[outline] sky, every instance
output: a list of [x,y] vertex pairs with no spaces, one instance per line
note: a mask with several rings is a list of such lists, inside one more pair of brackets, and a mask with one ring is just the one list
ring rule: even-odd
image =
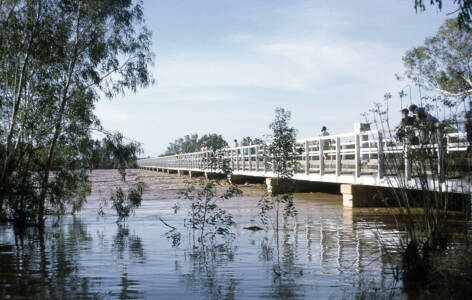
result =
[[[156,79],[156,85],[111,100],[103,99],[96,104],[95,112],[107,130],[121,132],[126,136],[142,143],[146,156],[156,156],[163,153],[169,143],[182,136],[194,133],[201,135],[208,133],[222,134],[228,142],[247,136],[260,137],[270,133],[268,126],[274,116],[274,109],[280,106],[292,112],[291,125],[298,129],[298,138],[318,136],[321,127],[325,125],[331,134],[352,132],[354,124],[363,120],[361,114],[369,111],[375,102],[381,102],[386,91],[392,93],[392,111],[401,110],[398,92],[409,83],[396,80],[394,74],[404,73],[402,58],[406,51],[423,43],[426,37],[434,35],[453,9],[446,6],[441,12],[432,6],[422,13],[415,13],[412,0],[365,0],[361,1],[283,0],[144,0],[144,11],[147,27],[152,30],[155,64],[150,68]],[[412,85],[413,102],[418,98],[418,90]]]

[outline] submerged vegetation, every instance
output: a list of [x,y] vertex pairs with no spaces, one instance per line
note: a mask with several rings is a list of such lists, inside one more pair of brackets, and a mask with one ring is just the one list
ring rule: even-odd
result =
[[[411,293],[433,294],[439,297],[458,299],[470,297],[472,293],[472,265],[470,259],[463,259],[469,256],[471,251],[468,240],[470,233],[465,227],[463,236],[459,238],[451,234],[455,217],[454,210],[466,211],[465,219],[470,212],[470,201],[472,178],[472,153],[469,148],[461,152],[448,151],[445,147],[448,143],[472,142],[471,125],[471,98],[472,92],[471,69],[472,31],[466,26],[461,26],[458,20],[450,19],[443,25],[435,36],[427,39],[424,45],[408,51],[405,56],[406,76],[419,88],[419,103],[417,108],[413,105],[409,107],[414,116],[408,117],[408,108],[404,110],[404,116],[400,125],[393,132],[388,107],[392,98],[391,94],[386,94],[383,104],[379,102],[373,110],[373,122],[378,129],[386,134],[385,143],[387,153],[395,146],[390,141],[403,141],[403,154],[384,154],[385,170],[391,173],[388,179],[393,187],[387,202],[401,208],[399,216],[395,216],[398,230],[406,233],[398,236],[394,246],[402,251],[400,273],[405,289]],[[396,258],[395,254],[390,252],[391,242],[383,241],[385,248],[391,257]],[[418,215],[413,212],[416,207],[420,207],[424,213]],[[446,138],[446,133],[458,133],[452,138]],[[406,96],[405,91],[399,91],[400,99]],[[457,134],[465,131],[465,137]],[[430,147],[431,143],[437,147]]]

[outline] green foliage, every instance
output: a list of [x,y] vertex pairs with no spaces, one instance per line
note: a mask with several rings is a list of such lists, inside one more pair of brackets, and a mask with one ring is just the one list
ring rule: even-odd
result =
[[223,139],[222,135],[214,134],[206,134],[199,138],[198,135],[199,134],[187,135],[182,138],[179,138],[169,144],[166,151],[164,155],[169,155],[185,153],[198,152],[204,147],[209,151],[215,151],[227,147],[228,143]]
[[119,132],[114,134],[109,134],[101,141],[96,140],[91,142],[92,146],[90,157],[90,167],[93,169],[118,169],[123,180],[125,179],[125,170],[128,168],[134,168],[138,165],[136,162],[139,154],[143,153],[143,151],[140,143],[133,141],[126,143],[125,144],[123,135]]
[[[289,125],[291,113],[282,108],[275,108],[275,118],[269,127],[272,131],[272,141],[267,146],[267,151],[268,155],[267,160],[275,175],[272,190],[272,195],[266,195],[258,201],[259,215],[261,222],[266,226],[270,221],[274,228],[274,236],[277,252],[277,262],[274,266],[274,273],[277,277],[281,275],[280,267],[279,234],[279,227],[281,212],[281,204],[283,207],[282,215],[285,221],[287,218],[296,216],[297,212],[293,200],[293,192],[288,189],[290,185],[290,181],[298,167],[297,155],[302,149],[296,149],[296,129]],[[288,184],[286,193],[281,193],[280,187],[282,183]],[[275,225],[272,219],[271,213],[273,213],[273,219],[275,219]]]
[[406,69],[407,67],[406,75],[416,83],[430,88],[450,97],[457,97],[461,100],[465,97],[472,95],[472,76],[471,72],[472,64],[472,30],[468,27],[460,27],[458,19],[448,19],[439,29],[435,36],[427,38],[423,46],[417,47],[407,52],[403,59]]
[[218,151],[216,150],[222,149],[228,146],[228,143],[223,139],[222,135],[219,135],[214,133],[212,134],[206,134],[201,137],[198,142],[200,145],[210,151]]
[[[454,0],[452,2],[458,7],[454,12],[459,12],[458,17],[459,24],[462,26],[472,25],[472,0]],[[426,0],[415,0],[414,5],[416,11],[426,11],[426,6],[425,2],[429,2]],[[431,6],[437,6],[440,11],[443,7],[443,0],[429,0]]]
[[142,182],[138,182],[136,185],[129,188],[126,195],[121,187],[117,187],[115,191],[110,200],[112,201],[112,206],[116,211],[118,215],[118,222],[125,220],[133,213],[136,208],[140,207],[142,199],[142,195],[146,185]]
[[291,113],[282,108],[275,108],[275,120],[268,126],[272,131],[272,142],[268,144],[267,149],[270,156],[270,165],[277,178],[290,179],[298,168],[297,153],[301,151],[295,148],[296,136],[297,132],[295,128],[288,125],[291,117]]
[[288,193],[279,193],[281,184],[289,182],[298,168],[298,162],[297,157],[301,150],[296,148],[296,129],[290,126],[289,123],[291,117],[291,113],[282,108],[275,108],[275,120],[269,126],[272,131],[272,139],[271,143],[267,145],[268,158],[269,164],[275,174],[275,186],[272,188],[273,192],[273,196],[266,195],[257,202],[260,209],[259,215],[262,223],[266,225],[270,219],[268,213],[275,209],[276,229],[278,232],[279,207],[281,203],[283,206],[283,217],[292,217],[296,215],[296,209],[294,205],[292,191],[288,190]]
[[199,244],[203,246],[208,245],[213,245],[217,241],[217,237],[223,238],[226,242],[232,239],[234,235],[231,231],[231,227],[234,223],[232,215],[218,205],[218,201],[229,199],[242,194],[241,190],[235,186],[231,186],[218,196],[217,191],[217,183],[214,181],[201,181],[199,187],[197,187],[191,183],[187,183],[187,186],[181,193],[182,198],[192,202],[188,220],[186,220],[185,226],[193,231],[198,233],[197,240]]
[[87,177],[85,171],[89,166],[91,128],[99,126],[99,121],[93,113],[94,105],[101,95],[109,97],[152,84],[153,80],[147,67],[152,63],[151,32],[145,27],[141,1],[118,0],[114,1],[21,0],[0,2],[0,116],[0,213],[2,218],[12,220],[19,224],[43,224],[45,212],[70,209],[74,211],[80,208],[87,192]]

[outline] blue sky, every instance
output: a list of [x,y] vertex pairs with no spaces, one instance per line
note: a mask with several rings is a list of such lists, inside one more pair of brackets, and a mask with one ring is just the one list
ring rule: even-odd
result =
[[398,91],[408,83],[396,81],[394,74],[403,72],[402,57],[408,49],[422,44],[425,38],[434,34],[452,9],[447,7],[441,12],[431,7],[424,13],[416,14],[411,0],[316,1],[246,0],[186,0],[144,0],[144,9],[147,25],[153,32],[153,45],[156,56],[152,71],[157,81],[156,85],[110,101],[105,99],[98,102],[95,111],[106,129],[120,131],[125,135],[143,143],[146,155],[154,156],[164,152],[168,143],[179,137],[193,133],[221,133],[228,142],[244,136],[259,137],[269,132],[268,125],[274,116],[274,108],[280,106],[292,111],[292,125],[298,128],[298,138],[317,136],[322,125],[326,125],[330,134],[352,132],[354,123],[362,120],[360,114],[366,112],[388,92],[392,92],[396,109],[400,110]]

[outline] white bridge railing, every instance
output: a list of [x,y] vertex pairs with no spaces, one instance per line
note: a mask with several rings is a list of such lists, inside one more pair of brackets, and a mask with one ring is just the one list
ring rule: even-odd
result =
[[[439,142],[435,144],[409,145],[403,144],[390,133],[383,133],[375,130],[302,139],[296,140],[296,148],[301,150],[298,155],[299,165],[297,172],[299,178],[310,178],[314,174],[318,178],[327,175],[331,177],[349,176],[356,178],[363,176],[375,177],[381,179],[386,176],[402,173],[407,179],[411,178],[411,170],[410,153],[419,148],[428,148],[438,154],[437,164],[438,174],[441,174],[441,159],[447,158],[454,153],[466,151],[469,145],[465,133],[461,132],[447,134],[444,139],[435,139]],[[219,157],[226,159],[235,174],[240,174],[270,177],[273,173],[271,168],[270,157],[266,151],[266,145],[253,145],[229,148],[218,150]],[[193,171],[208,171],[207,161],[216,154],[209,151],[187,153],[161,157],[138,160],[138,166]],[[387,163],[394,157],[403,159],[402,168],[392,169],[392,164]],[[441,144],[445,141],[445,145]]]

